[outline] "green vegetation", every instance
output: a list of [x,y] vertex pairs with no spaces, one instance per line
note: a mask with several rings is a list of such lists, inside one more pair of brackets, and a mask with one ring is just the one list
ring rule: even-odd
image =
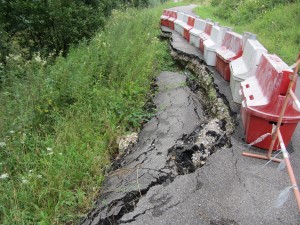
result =
[[221,23],[223,25],[232,26],[234,30],[240,33],[247,31],[257,34],[258,40],[268,49],[269,53],[274,53],[281,57],[286,63],[290,64],[294,63],[299,53],[300,37],[300,31],[299,27],[300,19],[300,0],[219,0],[211,0],[210,5],[200,6],[195,9],[195,12],[200,16],[204,18],[210,18]]
[[84,38],[91,38],[98,29],[102,29],[108,16],[110,16],[112,9],[120,9],[128,6],[141,7],[147,6],[150,2],[147,0],[60,0],[38,0],[34,1],[30,0],[4,0],[0,2],[0,62],[5,63],[5,57],[11,54],[20,53],[29,60],[34,52],[39,51],[42,56],[47,56],[49,53],[57,55],[62,51],[65,56],[70,46],[77,43]]
[[102,181],[111,156],[116,153],[116,140],[118,136],[139,129],[140,124],[148,117],[142,109],[149,95],[151,82],[160,70],[172,65],[167,43],[158,41],[159,29],[159,17],[162,11],[161,7],[154,9],[125,9],[113,12],[103,31],[97,34],[89,41],[83,41],[69,50],[67,57],[59,56],[55,59],[45,59],[38,53],[32,53],[32,59],[28,60],[20,54],[11,54],[7,56],[5,65],[0,64],[0,74],[2,78],[0,86],[0,224],[73,224],[90,208]]

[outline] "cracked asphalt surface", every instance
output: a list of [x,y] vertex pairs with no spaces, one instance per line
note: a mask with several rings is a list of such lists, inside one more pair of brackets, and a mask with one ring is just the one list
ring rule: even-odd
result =
[[[170,153],[174,147],[182,144],[183,137],[190,135],[202,124],[206,124],[211,119],[206,113],[201,99],[206,96],[199,96],[191,91],[186,84],[186,76],[178,73],[166,72],[161,73],[157,79],[159,91],[154,100],[158,111],[155,117],[145,124],[139,136],[138,141],[129,154],[119,161],[116,169],[109,174],[100,192],[100,196],[93,209],[81,224],[194,224],[213,225],[296,224],[300,224],[300,217],[292,191],[285,205],[278,209],[273,206],[281,190],[291,185],[286,170],[278,172],[276,163],[270,163],[266,166],[266,161],[242,156],[242,151],[266,152],[255,148],[249,149],[243,140],[244,134],[239,111],[240,106],[232,101],[229,84],[211,67],[206,67],[212,77],[216,90],[230,109],[236,124],[234,132],[229,138],[230,144],[217,149],[206,161],[205,165],[199,168],[195,168],[194,172],[179,175],[178,170]],[[180,35],[167,29],[162,30],[171,35],[171,51],[182,59],[195,63],[204,64],[202,54],[196,49],[188,44]],[[291,143],[288,147],[296,178],[300,183],[300,129],[298,125]],[[187,6],[176,10],[190,12],[194,6]],[[300,96],[299,84],[296,90],[296,96]]]
[[[156,184],[162,184],[166,185],[171,182],[176,175],[176,171],[173,171],[168,164],[167,158],[169,149],[185,134],[190,134],[206,119],[203,115],[202,107],[196,96],[189,89],[186,85],[186,77],[181,74],[169,72],[163,72],[157,79],[157,83],[160,91],[154,100],[158,110],[157,115],[150,120],[143,128],[139,136],[138,142],[130,154],[123,158],[120,164],[120,168],[109,174],[101,189],[101,196],[97,203],[97,209],[90,214],[88,218],[83,224],[93,224],[102,223],[104,224],[115,223],[119,216],[117,215],[125,213],[134,207],[134,201],[138,199],[140,195]],[[128,201],[132,201],[128,205]]]

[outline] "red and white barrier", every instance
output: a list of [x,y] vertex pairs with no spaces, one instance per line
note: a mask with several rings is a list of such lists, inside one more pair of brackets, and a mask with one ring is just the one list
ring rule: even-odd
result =
[[189,32],[194,26],[195,21],[195,17],[189,16],[188,19],[187,24],[185,24],[184,29],[184,35],[183,35],[185,39],[189,42],[190,40],[190,36]]
[[209,39],[211,34],[212,29],[214,25],[217,26],[219,26],[219,24],[217,23],[214,24],[213,22],[207,22],[205,28],[203,32],[199,34],[199,47],[201,52],[203,53],[204,51],[204,41]]
[[163,14],[160,18],[161,24],[162,26],[166,26],[167,28],[168,24],[168,21],[167,21],[170,16],[170,15],[172,11],[168,10],[163,10]]
[[243,50],[244,50],[248,39],[255,40],[257,39],[256,36],[257,35],[250,32],[244,32],[243,35]]
[[242,97],[240,94],[240,83],[245,80],[255,75],[256,70],[260,60],[262,53],[267,53],[267,51],[261,43],[260,43],[256,40],[251,39],[247,39],[247,43],[246,43],[242,57],[239,58],[231,62],[230,63],[230,70],[231,74],[230,85],[233,101],[240,104],[242,101]]
[[168,27],[173,30],[174,30],[174,22],[177,18],[177,12],[176,11],[172,11],[170,14],[170,17],[167,19],[168,23]]
[[217,53],[216,69],[219,73],[226,81],[230,81],[230,74],[229,63],[234,60],[240,57],[241,57],[243,51],[242,50],[242,37],[240,34],[230,31],[231,32],[226,32],[221,48],[217,49],[216,53]]
[[207,65],[211,66],[215,66],[216,64],[216,50],[221,47],[222,42],[224,38],[226,32],[232,30],[232,28],[228,27],[223,27],[213,26],[211,34],[210,39],[204,41],[204,58]]
[[184,27],[188,20],[188,15],[185,14],[181,12],[178,12],[177,17],[178,18],[174,21],[174,25],[175,31],[176,31],[183,36],[184,28],[182,27]]
[[200,40],[200,36],[199,36],[203,31],[204,33],[205,26],[206,28],[206,23],[210,22],[212,20],[208,19],[204,20],[202,19],[198,19],[198,17],[195,21],[194,26],[189,32],[190,36],[190,43],[196,47],[199,48]]
[[[282,167],[282,164],[286,166],[287,170],[292,186],[286,188],[280,193],[279,197],[276,202],[276,207],[279,207],[287,200],[289,191],[293,189],[295,197],[298,206],[298,210],[300,213],[300,194],[295,175],[289,158],[289,154],[286,149],[286,145],[283,138],[281,131],[285,125],[283,121],[287,114],[287,110],[289,115],[291,108],[291,103],[290,105],[291,100],[295,102],[299,101],[295,95],[293,89],[295,89],[296,83],[298,76],[298,71],[300,63],[300,54],[299,54],[297,62],[290,67],[293,69],[293,74],[288,74],[289,81],[286,85],[286,80],[284,86],[285,87],[280,87],[281,104],[280,107],[281,107],[278,119],[276,122],[276,125],[272,125],[271,140],[268,150],[268,152],[266,155],[243,152],[243,155],[246,156],[255,158],[268,160],[278,162],[280,162],[278,168]],[[280,146],[280,150],[283,156],[283,161],[275,157],[272,157],[272,152],[276,143]],[[280,69],[278,64],[277,71]],[[283,71],[283,75],[284,75],[286,71]],[[298,109],[300,110],[299,106]]]
[[[241,110],[241,114],[246,136],[246,142],[251,143],[259,137],[267,133],[272,133],[273,124],[277,124],[290,81],[290,76],[293,72],[286,63],[285,63],[277,56],[263,53],[257,70],[254,76],[242,82],[241,83],[241,87],[243,98]],[[285,113],[282,119],[282,125],[280,129],[282,133],[282,137],[286,147],[290,141],[297,124],[300,120],[300,113],[296,108],[291,99],[290,99],[287,105]],[[271,135],[255,145],[260,148],[268,149],[272,140]],[[278,140],[277,140],[272,149],[273,150],[281,149]]]

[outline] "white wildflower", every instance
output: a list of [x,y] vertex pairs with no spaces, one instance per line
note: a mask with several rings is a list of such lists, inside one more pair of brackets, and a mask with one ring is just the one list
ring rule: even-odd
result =
[[26,184],[30,182],[26,179],[24,178],[23,177],[21,181],[23,184]]
[[35,61],[38,62],[42,62],[42,60],[39,54],[35,57]]
[[46,150],[49,151],[53,151],[53,149],[49,147],[47,147]]
[[13,130],[9,131],[9,133],[14,134],[15,132],[16,131]]
[[54,152],[51,152],[47,153],[47,155],[52,155],[53,153]]
[[32,173],[34,171],[32,170],[28,170],[29,173]]
[[63,155],[60,151],[59,155]]
[[40,175],[36,175],[38,176],[36,177],[41,179],[42,177],[43,176],[39,174]]
[[5,147],[6,145],[6,143],[4,142],[0,142],[0,147]]
[[5,173],[1,175],[0,178],[1,179],[5,179],[9,177],[10,176],[6,173]]

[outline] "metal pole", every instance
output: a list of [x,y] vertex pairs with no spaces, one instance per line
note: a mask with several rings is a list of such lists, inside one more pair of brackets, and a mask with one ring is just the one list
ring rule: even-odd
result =
[[278,130],[278,137],[283,155],[285,162],[289,177],[290,177],[290,181],[291,181],[294,193],[298,207],[298,211],[300,212],[300,194],[299,190],[294,173],[289,159],[289,155],[287,151],[284,143],[282,137],[280,130]]
[[294,90],[290,90],[290,95],[298,108],[299,111],[300,109],[300,103],[293,91]]
[[292,74],[290,78],[291,80],[289,84],[285,99],[283,105],[276,127],[276,129],[274,133],[272,133],[272,139],[267,156],[268,156],[269,160],[271,157],[271,153],[272,155],[273,148],[278,136],[278,132],[282,123],[283,117],[286,110],[287,105],[289,100],[290,94],[290,89],[291,91],[296,81],[298,69],[300,62],[300,54],[299,54],[297,62],[293,65],[294,69],[294,73]]

